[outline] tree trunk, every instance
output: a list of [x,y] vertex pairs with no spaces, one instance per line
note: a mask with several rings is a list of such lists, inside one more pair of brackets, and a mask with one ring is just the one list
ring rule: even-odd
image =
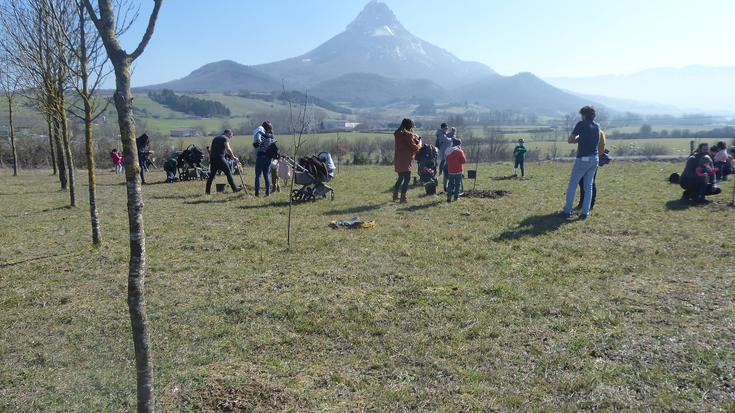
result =
[[11,145],[13,165],[13,176],[17,176],[18,167],[18,163],[17,152],[15,144],[14,128],[13,117],[12,99],[8,99],[9,115],[9,126],[10,130],[9,132]]
[[56,155],[58,170],[58,175],[60,182],[61,190],[67,190],[68,183],[67,180],[66,165],[62,141],[61,140],[59,121],[57,117],[54,117],[52,123],[53,121],[53,134],[54,144],[56,148]]
[[92,109],[90,102],[88,79],[89,75],[87,69],[87,54],[85,26],[85,21],[83,9],[79,7],[80,29],[80,69],[82,84],[82,100],[84,105],[85,125],[85,143],[88,178],[88,187],[93,246],[97,246],[101,245],[99,217],[96,202],[96,182],[93,140]]
[[154,398],[150,341],[147,328],[147,319],[144,292],[146,268],[145,240],[142,191],[134,124],[130,76],[130,68],[133,61],[142,54],[151,38],[163,0],[154,0],[154,6],[143,38],[133,53],[129,54],[121,48],[116,36],[113,4],[112,0],[98,0],[99,18],[95,17],[95,11],[90,0],[83,0],[84,5],[95,25],[104,43],[108,57],[114,68],[116,80],[116,90],[113,97],[117,112],[125,165],[128,217],[129,223],[130,257],[128,280],[128,305],[131,321],[136,360],[137,384],[137,411],[153,413],[154,409]]
[[64,90],[60,88],[59,105],[59,113],[61,128],[62,139],[64,147],[64,155],[68,172],[68,176],[70,199],[70,207],[76,207],[75,174],[72,151],[71,150],[67,112],[65,106]]
[[101,241],[99,217],[96,201],[96,183],[93,138],[91,112],[88,101],[85,104],[85,141],[88,178],[88,186],[90,210],[90,217],[91,221],[93,245],[97,246],[101,245]]
[[53,175],[57,175],[57,169],[54,145],[52,134],[52,125],[51,120],[49,116],[47,116],[46,121],[47,121],[48,133],[50,153],[51,159],[51,163],[53,171]]
[[145,237],[143,215],[143,203],[141,183],[132,107],[132,95],[130,91],[130,58],[126,56],[113,61],[116,77],[116,91],[114,95],[114,102],[117,110],[125,163],[130,243],[130,257],[128,281],[128,301],[136,358],[137,382],[137,402],[138,412],[153,412],[154,400],[151,358],[144,293],[144,285],[146,270]]

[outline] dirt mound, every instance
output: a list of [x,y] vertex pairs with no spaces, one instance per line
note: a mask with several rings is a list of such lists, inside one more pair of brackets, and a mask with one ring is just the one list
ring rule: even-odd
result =
[[302,405],[297,396],[285,389],[281,389],[268,384],[253,380],[242,385],[234,386],[228,385],[219,380],[209,384],[200,392],[187,400],[183,403],[187,409],[192,409],[196,411],[227,412],[278,411],[299,409]]
[[465,191],[462,197],[465,198],[473,198],[494,199],[498,199],[506,196],[511,194],[511,192],[506,190],[487,190],[483,191],[477,190],[472,190],[468,191]]

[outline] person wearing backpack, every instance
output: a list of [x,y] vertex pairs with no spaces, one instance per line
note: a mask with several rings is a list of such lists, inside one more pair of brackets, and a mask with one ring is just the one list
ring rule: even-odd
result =
[[273,158],[270,153],[269,149],[274,143],[273,127],[270,121],[265,121],[262,125],[255,129],[253,133],[253,145],[256,151],[255,178],[255,196],[258,197],[260,192],[260,177],[262,174],[265,185],[265,196],[268,197],[271,193],[271,178],[270,169]]
[[225,156],[230,156],[236,163],[238,159],[234,154],[230,146],[230,140],[234,134],[230,129],[226,129],[223,134],[214,138],[210,147],[210,172],[207,180],[205,192],[208,196],[211,192],[211,185],[216,176],[218,171],[222,171],[226,175],[228,182],[234,194],[242,190],[236,187],[231,171]]

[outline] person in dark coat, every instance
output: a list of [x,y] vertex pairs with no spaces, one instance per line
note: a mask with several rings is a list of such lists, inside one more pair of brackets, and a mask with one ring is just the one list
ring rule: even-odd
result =
[[239,161],[232,151],[230,143],[233,133],[230,129],[226,129],[223,134],[214,138],[210,147],[210,172],[207,180],[205,193],[210,195],[212,182],[216,176],[218,171],[222,172],[226,175],[228,182],[232,189],[233,193],[241,191],[236,187],[231,170],[226,158],[228,156],[237,163]]
[[154,151],[150,150],[150,137],[145,133],[136,139],[136,144],[138,152],[138,160],[140,169],[140,173],[142,184],[146,184],[145,176],[146,168],[146,164],[148,157],[154,153]]

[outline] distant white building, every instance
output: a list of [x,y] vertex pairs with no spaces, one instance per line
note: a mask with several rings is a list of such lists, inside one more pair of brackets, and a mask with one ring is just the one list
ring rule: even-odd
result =
[[203,133],[199,130],[195,128],[179,128],[170,130],[170,137],[196,137],[203,136]]
[[328,120],[323,122],[323,129],[327,130],[348,131],[354,130],[356,128],[361,124],[357,122],[335,121]]

